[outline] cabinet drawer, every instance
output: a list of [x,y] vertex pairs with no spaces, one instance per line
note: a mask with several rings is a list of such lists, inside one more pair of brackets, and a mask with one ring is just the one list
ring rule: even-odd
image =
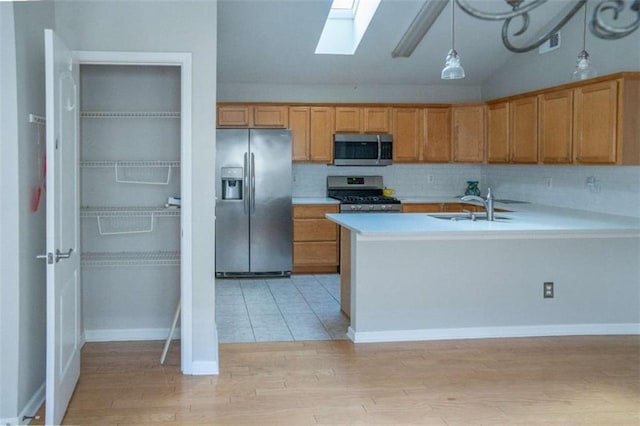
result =
[[293,218],[300,218],[304,219],[311,218],[325,218],[326,213],[338,213],[338,205],[326,204],[328,205],[316,204],[310,204],[308,205],[293,205]]
[[419,203],[413,204],[402,204],[402,213],[437,213],[442,211],[442,203]]
[[338,225],[326,219],[302,219],[298,220],[295,220],[293,224],[293,240],[297,242],[300,241],[336,241],[338,233]]
[[336,241],[331,242],[294,242],[293,247],[293,256],[295,265],[336,265],[338,262],[338,246]]

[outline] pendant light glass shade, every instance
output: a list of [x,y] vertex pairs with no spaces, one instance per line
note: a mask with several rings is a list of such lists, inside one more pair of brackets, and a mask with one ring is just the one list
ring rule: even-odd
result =
[[459,56],[457,52],[454,47],[454,29],[455,17],[454,19],[455,11],[455,2],[451,1],[452,11],[452,16],[451,33],[452,47],[447,56],[445,62],[445,66],[441,73],[441,79],[448,80],[461,79],[465,78],[465,71],[461,65],[461,61]]
[[597,76],[597,72],[589,60],[589,55],[586,49],[586,31],[587,9],[587,5],[585,2],[584,6],[583,37],[583,49],[578,55],[577,59],[576,66],[572,74],[572,80],[584,80],[592,78]]
[[576,67],[572,74],[572,80],[584,80],[596,77],[598,75],[596,70],[589,60],[589,55],[586,50],[582,50],[579,54],[577,60]]
[[444,67],[441,73],[441,79],[450,80],[457,79],[461,79],[465,78],[465,72],[462,66],[461,67],[460,59],[456,50],[451,48],[446,58],[446,62]]

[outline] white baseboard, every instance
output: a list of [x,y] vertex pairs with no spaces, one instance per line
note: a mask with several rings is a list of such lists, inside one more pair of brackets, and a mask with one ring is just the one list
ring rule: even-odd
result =
[[640,323],[621,323],[619,324],[574,324],[552,325],[526,326],[478,327],[439,329],[400,330],[365,332],[358,332],[349,327],[347,335],[354,343],[416,341],[467,339],[494,338],[527,337],[561,336],[580,335],[640,335]]
[[217,361],[192,361],[192,369],[190,373],[192,375],[219,375],[219,365]]
[[9,418],[0,418],[0,425],[28,425],[31,421],[31,419],[22,420],[26,417],[36,416],[35,415],[45,401],[46,383],[43,383],[34,394],[23,408],[17,417]]
[[[169,332],[169,328],[160,328],[156,329],[108,329],[86,330],[84,332],[86,342],[128,341],[157,340],[166,340]],[[176,328],[172,337],[176,339],[180,337],[180,329]]]

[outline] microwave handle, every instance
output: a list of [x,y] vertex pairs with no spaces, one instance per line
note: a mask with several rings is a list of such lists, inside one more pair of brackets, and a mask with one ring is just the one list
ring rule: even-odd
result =
[[377,136],[376,134],[378,147],[378,152],[377,157],[376,164],[380,164],[382,149],[381,139],[379,133]]

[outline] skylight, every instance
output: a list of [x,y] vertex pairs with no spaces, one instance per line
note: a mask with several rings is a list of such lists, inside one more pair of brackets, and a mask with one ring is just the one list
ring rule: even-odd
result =
[[333,0],[332,6],[327,18],[326,22],[315,51],[316,54],[329,54],[350,55],[354,54],[372,19],[380,3],[380,0]]

